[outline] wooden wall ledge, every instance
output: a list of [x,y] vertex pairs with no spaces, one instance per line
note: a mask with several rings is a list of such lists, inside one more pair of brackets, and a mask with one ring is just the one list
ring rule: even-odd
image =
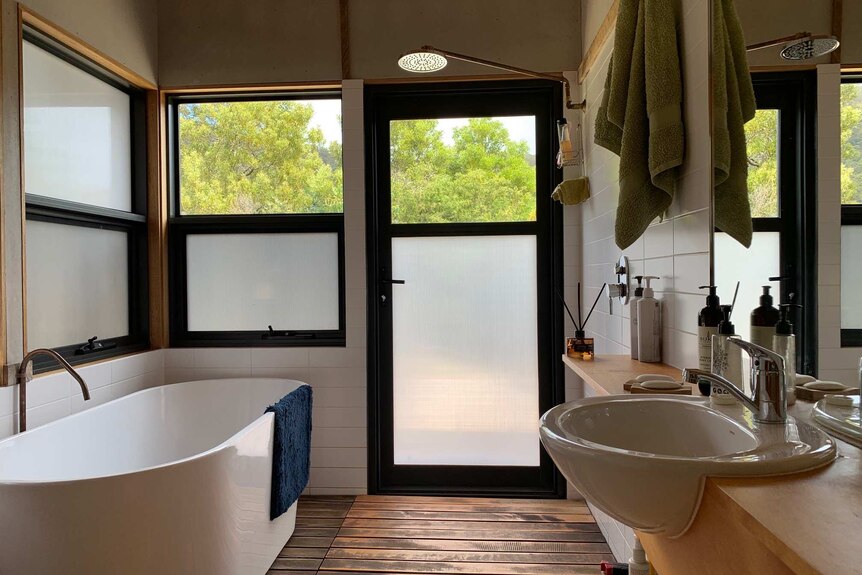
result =
[[679,380],[681,376],[681,370],[672,366],[662,363],[643,363],[633,359],[626,355],[596,355],[593,360],[588,361],[573,359],[563,354],[562,358],[565,365],[572,370],[593,390],[595,395],[613,395],[624,394],[623,383],[640,375],[649,374],[667,375]]

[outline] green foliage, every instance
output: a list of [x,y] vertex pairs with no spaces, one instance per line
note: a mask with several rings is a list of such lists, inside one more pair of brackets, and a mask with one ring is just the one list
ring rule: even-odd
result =
[[436,120],[401,120],[390,123],[392,215],[393,223],[428,223],[526,221],[535,221],[535,167],[530,165],[527,143],[513,141],[502,122],[487,118],[471,118],[466,125],[453,130],[452,145],[446,145]]
[[[326,142],[321,131],[311,126],[312,106],[300,102],[271,101],[263,102],[199,103],[179,106],[181,212],[187,214],[333,213],[342,211],[342,152],[340,142]],[[513,141],[503,123],[490,118],[470,119],[467,125],[454,129],[451,144],[446,143],[436,120],[408,120],[391,122],[391,178],[393,223],[419,223],[514,221],[535,221],[535,167],[531,165],[527,143]]]
[[311,105],[292,101],[264,101],[259,102],[210,103],[182,104],[179,111],[181,211],[185,214],[329,213],[342,211],[342,189],[341,146],[336,143],[327,144],[320,129],[309,126],[313,112]]
[[745,125],[749,163],[748,178],[749,195],[751,204],[752,217],[778,217],[778,114],[777,110],[762,109],[757,111],[755,118]]
[[[756,117],[746,125],[746,132],[749,161],[748,183],[753,217],[778,217],[778,156],[778,115],[776,110],[757,110]],[[855,204],[862,203],[862,84],[842,84],[841,89],[841,105],[840,112],[841,134],[840,140],[841,150],[841,196],[843,204]]]
[[862,204],[862,84],[841,84],[841,109],[840,113],[841,131],[841,154],[842,158],[841,173],[841,196],[843,204]]

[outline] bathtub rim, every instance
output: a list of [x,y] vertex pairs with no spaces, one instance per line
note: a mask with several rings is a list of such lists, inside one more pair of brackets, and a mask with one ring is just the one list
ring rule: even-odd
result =
[[[225,449],[236,440],[242,437],[266,418],[273,419],[275,413],[265,412],[219,444],[205,451],[183,458],[160,464],[124,472],[73,479],[36,479],[18,480],[0,479],[0,487],[6,486],[49,485],[60,485],[128,476],[157,470],[189,462],[214,456]],[[230,378],[195,380],[162,385],[140,390],[93,407],[80,411],[28,430],[23,433],[16,433],[0,441],[0,445],[14,440],[34,431],[41,430],[86,414],[150,391],[164,388],[209,382],[222,382],[226,380],[255,380],[293,382],[303,385],[311,385],[294,379],[269,377],[236,377]]]

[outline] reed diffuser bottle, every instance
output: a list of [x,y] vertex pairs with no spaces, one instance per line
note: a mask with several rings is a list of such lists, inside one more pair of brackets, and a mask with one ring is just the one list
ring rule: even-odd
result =
[[575,337],[566,338],[566,355],[569,357],[588,361],[594,359],[595,351],[594,338],[587,338],[585,334],[585,327],[607,284],[604,283],[585,320],[581,323],[581,286],[579,281],[578,286],[578,320],[576,321],[563,297],[557,291],[557,295],[563,304],[571,320],[575,327]]

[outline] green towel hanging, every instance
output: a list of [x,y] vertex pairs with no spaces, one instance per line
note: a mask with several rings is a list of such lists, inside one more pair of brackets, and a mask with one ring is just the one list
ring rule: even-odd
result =
[[555,188],[551,196],[555,200],[565,205],[575,205],[583,202],[590,197],[590,190],[588,177],[576,178],[578,179],[565,180]]

